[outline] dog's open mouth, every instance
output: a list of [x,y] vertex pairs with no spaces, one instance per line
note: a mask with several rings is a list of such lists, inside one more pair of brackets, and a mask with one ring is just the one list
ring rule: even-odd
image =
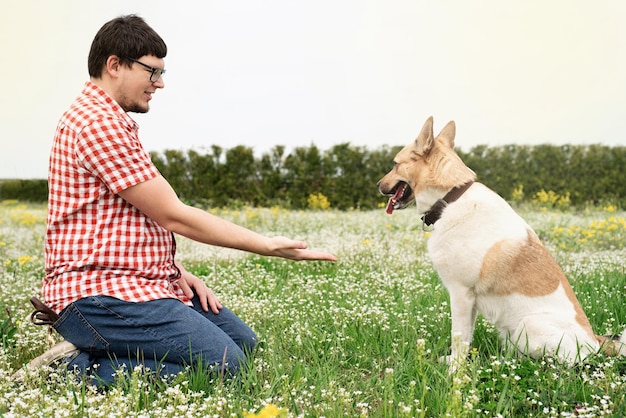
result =
[[392,214],[395,209],[402,209],[410,204],[409,198],[412,193],[412,191],[408,184],[404,182],[399,182],[396,186],[394,190],[393,195],[389,198],[388,203],[386,209],[386,214]]

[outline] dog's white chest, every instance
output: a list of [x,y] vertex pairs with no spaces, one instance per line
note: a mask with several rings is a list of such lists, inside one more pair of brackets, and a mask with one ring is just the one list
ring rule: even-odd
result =
[[527,232],[530,228],[527,223],[512,210],[509,205],[496,194],[481,184],[475,184],[461,199],[445,209],[440,220],[434,225],[434,229],[428,241],[428,255],[446,287],[450,283],[462,284],[468,287],[473,287],[478,283],[481,270],[486,256],[490,249],[499,242],[506,241],[522,241],[526,239]]

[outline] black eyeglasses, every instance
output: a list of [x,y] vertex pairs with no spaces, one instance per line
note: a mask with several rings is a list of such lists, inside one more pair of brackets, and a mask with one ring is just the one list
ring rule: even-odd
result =
[[154,83],[158,81],[163,75],[166,71],[165,69],[153,67],[144,63],[140,62],[139,60],[128,57],[125,57],[128,59],[133,62],[137,63],[144,67],[151,72],[150,77],[150,81]]

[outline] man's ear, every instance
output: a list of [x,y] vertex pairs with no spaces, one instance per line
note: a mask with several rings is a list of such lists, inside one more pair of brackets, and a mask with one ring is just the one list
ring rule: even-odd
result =
[[114,55],[112,55],[107,58],[105,65],[105,71],[109,76],[113,78],[117,78],[119,74],[120,69],[122,65],[121,61],[118,56]]

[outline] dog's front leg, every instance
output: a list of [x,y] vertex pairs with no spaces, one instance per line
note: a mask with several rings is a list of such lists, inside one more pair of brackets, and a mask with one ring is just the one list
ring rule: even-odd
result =
[[469,349],[472,340],[477,312],[476,303],[476,298],[472,290],[462,286],[449,288],[450,298],[452,327],[451,332],[451,354],[448,358],[448,363],[450,367],[450,373],[452,373],[460,367],[464,362],[467,356]]

